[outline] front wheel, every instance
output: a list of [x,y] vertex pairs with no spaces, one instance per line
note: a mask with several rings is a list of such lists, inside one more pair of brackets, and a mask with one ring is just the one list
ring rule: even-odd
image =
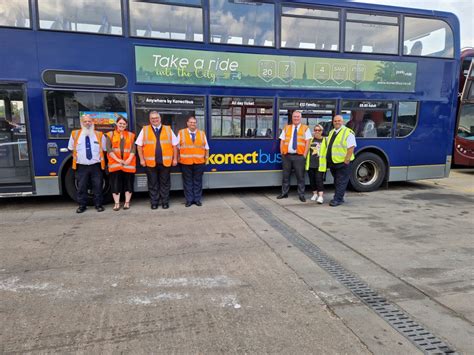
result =
[[[67,170],[65,176],[64,183],[64,187],[67,194],[71,199],[77,202],[77,184],[74,171],[71,165]],[[110,191],[110,187],[107,175],[104,174],[103,183],[103,187],[102,191],[103,195],[103,203],[109,203],[112,199],[111,193]],[[93,196],[91,186],[88,189],[88,205],[91,206],[93,205]]]
[[350,181],[353,188],[359,192],[370,192],[378,189],[383,182],[386,174],[386,165],[382,158],[374,153],[367,152],[358,155],[351,165]]

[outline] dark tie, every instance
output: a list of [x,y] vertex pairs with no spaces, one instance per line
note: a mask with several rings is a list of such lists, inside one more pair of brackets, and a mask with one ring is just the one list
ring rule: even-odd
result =
[[160,133],[158,128],[155,128],[155,135],[159,135],[159,133]]
[[190,134],[191,134],[192,141],[194,144],[195,140],[195,137],[196,133],[191,132]]
[[86,158],[89,160],[93,159],[92,158],[92,153],[91,144],[89,136],[86,136],[85,143],[86,141]]
[[297,149],[297,128],[296,126],[292,126],[294,127],[293,134],[292,148],[296,151]]

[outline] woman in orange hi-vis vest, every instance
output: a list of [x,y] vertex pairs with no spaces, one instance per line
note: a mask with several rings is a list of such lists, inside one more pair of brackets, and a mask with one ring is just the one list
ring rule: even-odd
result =
[[108,164],[109,178],[112,192],[115,204],[113,210],[117,212],[120,208],[120,195],[123,189],[125,193],[124,211],[130,208],[130,201],[133,193],[134,175],[136,171],[136,161],[135,134],[126,130],[128,123],[124,117],[119,116],[116,122],[116,126],[115,130],[107,133],[107,141],[106,145],[107,149]]

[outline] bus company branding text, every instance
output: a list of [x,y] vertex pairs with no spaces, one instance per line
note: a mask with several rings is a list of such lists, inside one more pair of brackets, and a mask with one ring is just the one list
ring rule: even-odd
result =
[[253,151],[252,153],[244,153],[246,154],[239,153],[235,154],[231,153],[223,153],[211,154],[209,157],[209,164],[215,165],[234,164],[240,165],[243,164],[248,164],[246,165],[256,164],[281,163],[281,153],[266,153],[261,150],[257,151]]
[[239,65],[239,63],[228,58],[223,59],[219,58],[206,60],[207,59],[199,58],[193,60],[190,69],[190,62],[189,58],[176,56],[173,54],[170,56],[166,56],[155,54],[153,55],[154,61],[154,67],[158,69],[156,72],[158,75],[171,77],[176,74],[179,77],[191,77],[193,76],[199,79],[202,78],[209,80],[211,83],[215,83],[216,79],[216,72],[237,72]]

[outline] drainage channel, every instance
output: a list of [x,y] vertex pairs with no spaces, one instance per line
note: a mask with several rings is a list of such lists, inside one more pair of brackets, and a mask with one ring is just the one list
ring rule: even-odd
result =
[[411,316],[394,304],[379,294],[358,277],[346,269],[336,261],[326,254],[318,247],[306,239],[295,230],[281,221],[266,208],[261,205],[253,199],[248,197],[239,196],[243,203],[245,204],[267,223],[280,233],[287,240],[317,264],[348,289],[365,304],[378,314],[383,319],[418,348],[426,354],[456,354],[455,350],[423,326],[411,318]]

